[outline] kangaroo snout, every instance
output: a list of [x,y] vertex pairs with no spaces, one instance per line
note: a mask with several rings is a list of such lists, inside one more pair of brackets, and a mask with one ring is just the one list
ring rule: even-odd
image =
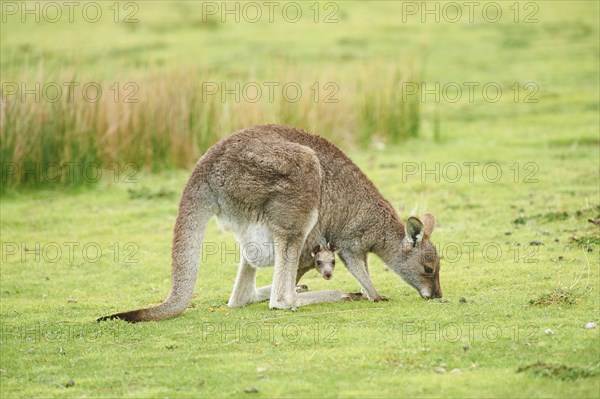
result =
[[442,294],[441,290],[434,290],[433,292],[429,289],[427,288],[423,288],[419,290],[419,294],[420,294],[422,298],[427,299],[442,298]]
[[330,272],[324,272],[323,275],[323,277],[327,280],[331,279],[332,277],[332,273]]

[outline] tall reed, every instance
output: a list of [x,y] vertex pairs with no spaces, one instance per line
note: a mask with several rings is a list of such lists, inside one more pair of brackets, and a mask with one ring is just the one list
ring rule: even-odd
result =
[[[87,180],[85,166],[91,164],[105,169],[116,163],[133,163],[148,170],[190,166],[215,142],[236,130],[258,124],[275,123],[288,124],[318,133],[339,145],[369,145],[374,139],[395,142],[419,135],[419,94],[405,95],[405,82],[418,82],[417,73],[409,65],[383,64],[301,68],[295,65],[275,66],[261,74],[253,73],[226,75],[210,70],[184,69],[173,71],[147,71],[142,75],[118,81],[84,79],[68,69],[55,74],[45,73],[40,66],[34,76],[23,76],[20,82],[2,82],[2,101],[0,105],[0,154],[2,158],[2,188],[42,184],[49,181],[65,184],[77,184]],[[68,173],[64,173],[64,165],[72,165]],[[56,172],[62,167],[60,177]]]

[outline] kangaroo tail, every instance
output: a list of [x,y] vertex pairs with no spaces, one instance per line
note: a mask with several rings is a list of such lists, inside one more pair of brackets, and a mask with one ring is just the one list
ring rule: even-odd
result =
[[188,307],[192,297],[198,272],[198,265],[206,224],[214,212],[212,208],[213,201],[209,187],[205,184],[196,184],[192,183],[197,179],[195,172],[190,179],[182,195],[174,231],[172,250],[172,287],[169,297],[162,303],[154,307],[144,308],[102,317],[96,321],[120,319],[130,322],[137,322],[166,319],[178,316]]

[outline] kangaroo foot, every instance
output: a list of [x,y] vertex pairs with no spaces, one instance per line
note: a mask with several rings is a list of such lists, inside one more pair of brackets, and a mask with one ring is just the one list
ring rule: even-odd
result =
[[360,300],[367,299],[367,297],[360,292],[356,293],[344,293],[342,297],[343,300],[350,301]]

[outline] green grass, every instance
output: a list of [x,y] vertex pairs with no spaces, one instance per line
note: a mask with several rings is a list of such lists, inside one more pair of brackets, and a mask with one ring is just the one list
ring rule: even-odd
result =
[[549,292],[544,293],[539,297],[535,299],[530,299],[530,304],[536,306],[564,305],[570,305],[575,303],[577,296],[570,289],[560,288],[556,288]]
[[[203,259],[192,305],[181,317],[168,321],[131,325],[120,322],[94,323],[98,316],[160,302],[169,291],[170,247],[177,202],[190,170],[165,169],[155,174],[135,169],[114,178],[114,170],[106,169],[99,183],[67,189],[59,184],[48,184],[42,189],[9,189],[1,199],[1,397],[334,397],[599,397],[600,328],[584,329],[586,323],[600,319],[600,272],[598,228],[586,220],[599,218],[598,9],[597,2],[539,2],[538,24],[497,23],[421,24],[418,18],[404,24],[393,3],[340,3],[342,23],[336,25],[236,24],[199,26],[181,23],[194,3],[186,2],[157,10],[140,2],[140,13],[150,19],[135,28],[97,24],[94,35],[70,35],[66,29],[44,24],[31,31],[18,24],[2,31],[3,81],[16,77],[20,45],[30,49],[30,65],[38,65],[40,56],[61,66],[61,42],[73,58],[86,73],[100,75],[119,70],[174,69],[183,65],[245,73],[250,67],[234,62],[245,55],[255,67],[283,52],[298,69],[333,68],[349,59],[376,58],[383,63],[408,54],[415,58],[426,82],[498,82],[506,90],[500,101],[433,101],[431,96],[420,104],[420,135],[395,146],[357,133],[353,144],[337,139],[404,218],[427,211],[437,216],[433,239],[442,255],[441,284],[446,301],[426,301],[372,256],[373,283],[390,302],[356,302],[315,305],[294,312],[270,311],[265,303],[232,310],[226,306],[236,272],[235,240],[210,221],[204,246],[219,250]],[[331,282],[311,272],[303,280],[312,290],[334,288],[356,292],[358,285],[340,263]],[[537,103],[514,102],[511,84],[537,82]],[[482,171],[494,162],[503,174],[495,183]],[[454,183],[448,164],[460,164],[462,177]],[[259,284],[268,284],[273,269],[259,271]],[[101,66],[98,56],[119,50]],[[464,162],[476,162],[471,180]],[[439,162],[440,173],[422,175],[423,169],[433,170]],[[365,116],[378,110],[365,104]]]
[[[598,387],[598,329],[584,330],[584,323],[598,320],[599,244],[590,243],[591,253],[570,240],[573,233],[592,234],[597,228],[586,220],[596,212],[597,192],[591,175],[579,175],[595,157],[594,151],[580,151],[575,161],[556,161],[556,154],[538,152],[536,147],[516,146],[507,138],[494,154],[497,162],[508,168],[517,147],[522,157],[542,163],[537,184],[491,183],[400,181],[397,168],[388,167],[400,159],[432,162],[464,153],[464,140],[477,141],[477,136],[461,135],[457,142],[440,145],[418,141],[376,152],[350,153],[405,217],[413,211],[432,211],[439,220],[433,239],[448,259],[442,261],[442,285],[446,302],[421,300],[415,292],[373,258],[373,282],[391,301],[383,303],[356,302],[310,306],[295,313],[270,311],[265,303],[229,310],[226,304],[237,268],[233,240],[210,222],[205,246],[226,245],[203,261],[192,307],[180,317],[170,321],[133,325],[117,322],[94,324],[96,316],[158,302],[168,294],[171,230],[178,202],[170,193],[180,191],[188,175],[185,171],[138,176],[139,184],[103,182],[96,189],[64,195],[57,191],[39,190],[34,197],[14,192],[2,205],[3,264],[2,269],[2,387],[4,396],[204,396],[243,396],[246,388],[257,387],[259,397],[303,396],[554,397],[595,397]],[[313,289],[338,288],[355,292],[357,284],[343,267],[337,267],[333,281],[326,282],[313,272],[303,281]],[[537,214],[540,206],[581,217],[550,221],[534,219],[516,227],[512,222],[515,213]],[[574,374],[576,381],[535,372],[518,372],[538,361],[559,369],[593,370]],[[570,304],[558,301],[535,307],[529,303],[556,289],[568,290],[578,299]],[[40,262],[32,255],[7,255],[7,241],[32,250],[40,242]],[[494,262],[480,250],[486,243],[495,243],[503,250],[500,259]],[[83,245],[97,242],[103,254],[97,262],[91,249],[86,262]],[[50,262],[56,255],[50,243],[56,243],[64,252],[57,263]],[[271,268],[259,272],[259,284],[268,283]],[[534,251],[523,247],[534,239],[545,242]],[[479,242],[471,260],[465,243]],[[69,242],[79,242],[70,260],[66,249]],[[452,250],[458,243],[462,249],[459,260]],[[570,184],[560,186],[567,169]],[[75,384],[65,389],[70,378]],[[435,372],[441,366],[447,373]]]
[[518,372],[526,371],[530,371],[541,376],[566,380],[576,380],[581,378],[585,378],[598,376],[600,371],[598,367],[594,367],[587,369],[553,365],[538,362],[538,363],[520,368]]

